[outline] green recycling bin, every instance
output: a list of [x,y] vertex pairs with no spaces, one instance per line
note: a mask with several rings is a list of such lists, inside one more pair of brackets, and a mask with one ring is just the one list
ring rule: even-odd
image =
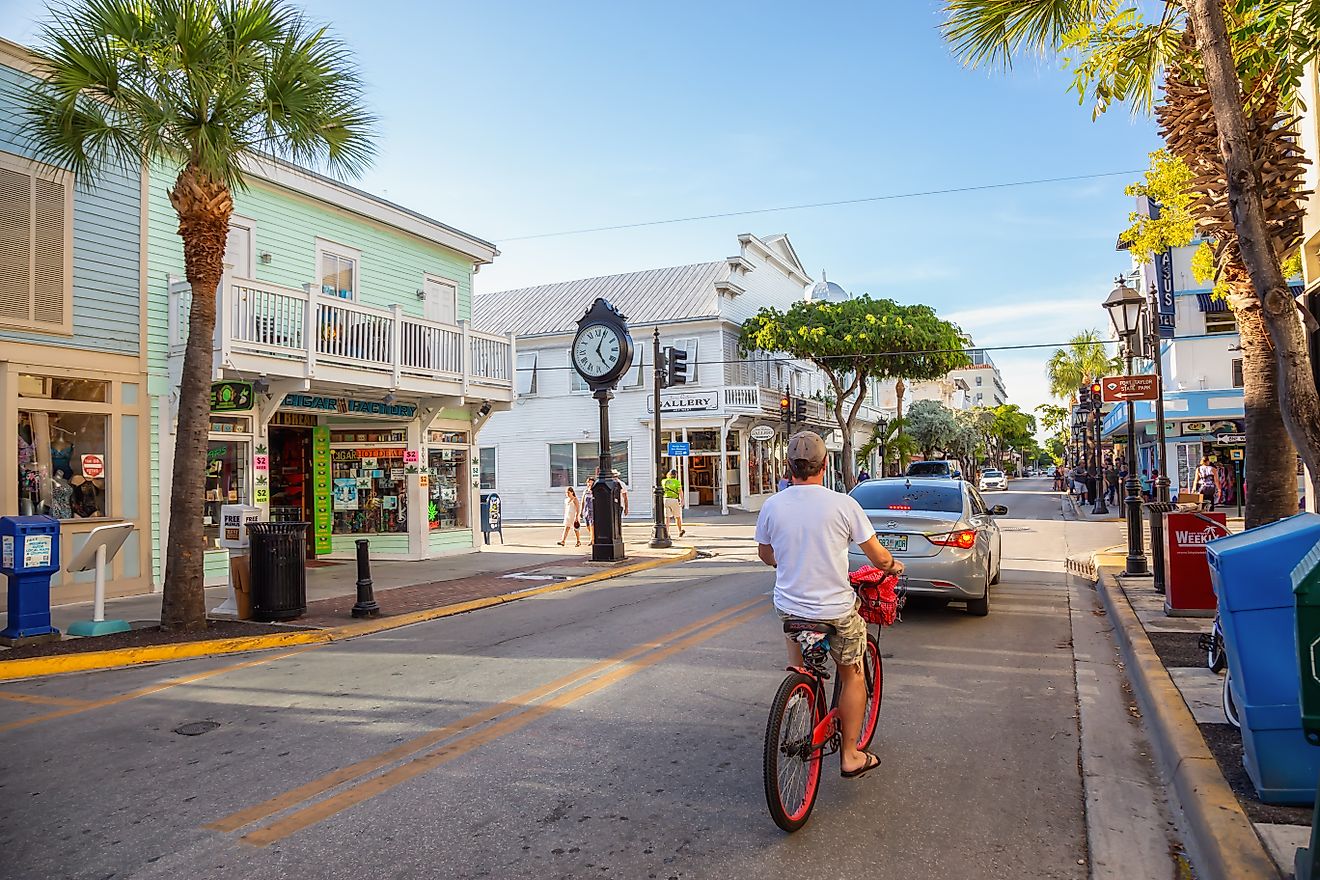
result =
[[1296,611],[1296,631],[1300,680],[1300,698],[1302,727],[1308,742],[1315,746],[1320,746],[1320,541],[1297,565],[1292,572],[1292,580]]

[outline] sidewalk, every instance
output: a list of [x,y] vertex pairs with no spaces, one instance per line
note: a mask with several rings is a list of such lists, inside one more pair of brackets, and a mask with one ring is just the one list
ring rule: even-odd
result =
[[[690,523],[686,538],[675,538],[672,549],[650,549],[651,525],[627,523],[624,529],[626,560],[616,563],[592,563],[589,546],[557,546],[562,529],[558,524],[505,525],[503,545],[495,535],[492,544],[477,551],[434,560],[373,562],[371,569],[375,599],[382,610],[379,618],[361,620],[350,615],[356,600],[356,564],[351,561],[319,561],[307,567],[307,612],[287,625],[247,623],[229,639],[223,631],[182,643],[131,648],[114,645],[115,636],[98,637],[76,656],[65,652],[57,664],[53,658],[3,659],[8,649],[0,648],[0,679],[19,675],[14,664],[32,665],[34,674],[113,666],[297,644],[332,641],[488,606],[694,558],[699,543],[704,553],[719,554],[745,544],[751,537],[746,525],[721,522]],[[107,600],[106,618],[128,620],[135,631],[155,627],[159,622],[162,596],[158,593]],[[92,603],[76,603],[52,608],[52,625],[64,632],[72,621],[90,619]],[[206,607],[212,611],[227,598],[228,587],[206,589]],[[91,648],[94,641],[107,650]]]
[[1311,809],[1260,803],[1244,767],[1240,733],[1228,723],[1222,705],[1223,676],[1207,668],[1205,651],[1198,646],[1199,636],[1212,630],[1211,618],[1170,617],[1164,613],[1163,596],[1155,591],[1151,579],[1121,577],[1125,549],[1121,546],[1093,555],[1092,573],[1123,650],[1123,658],[1166,775],[1185,815],[1190,847],[1198,858],[1198,876],[1246,878],[1291,876],[1295,848],[1309,843]]

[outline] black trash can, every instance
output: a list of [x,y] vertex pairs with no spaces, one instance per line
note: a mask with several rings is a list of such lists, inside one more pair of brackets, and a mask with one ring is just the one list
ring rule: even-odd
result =
[[306,610],[306,588],[305,545],[308,522],[264,522],[249,524],[248,529],[250,544],[250,570],[253,619],[260,621],[286,621],[302,616]]
[[1164,564],[1164,549],[1163,534],[1164,514],[1178,510],[1178,504],[1169,502],[1150,502],[1143,505],[1148,519],[1151,539],[1151,557],[1153,580],[1153,585],[1157,592],[1163,594],[1166,590]]

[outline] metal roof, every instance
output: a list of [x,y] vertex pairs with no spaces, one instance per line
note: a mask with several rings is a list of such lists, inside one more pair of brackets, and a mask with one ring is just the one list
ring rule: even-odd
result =
[[520,336],[550,335],[569,332],[598,296],[605,298],[636,325],[718,316],[719,312],[715,283],[728,277],[730,268],[726,260],[569,281],[478,295],[473,300],[473,325],[494,328]]

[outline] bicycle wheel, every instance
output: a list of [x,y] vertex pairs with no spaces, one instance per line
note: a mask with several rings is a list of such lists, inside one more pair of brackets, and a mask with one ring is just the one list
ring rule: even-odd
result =
[[[867,687],[867,701],[856,748],[863,750],[868,748],[878,727],[878,716],[883,696],[883,667],[877,640],[868,630],[866,647],[863,656],[863,670]],[[841,677],[836,676],[832,699],[832,706],[838,707],[841,688]]]
[[1223,637],[1217,621],[1212,631],[1207,652],[1207,665],[1212,671],[1221,672],[1227,665],[1227,658],[1225,653]]
[[820,752],[812,748],[812,734],[819,712],[814,679],[800,673],[793,673],[785,678],[773,701],[768,721],[764,750],[764,784],[767,802],[773,820],[783,831],[794,832],[805,824],[814,805],[819,788],[822,758]]

